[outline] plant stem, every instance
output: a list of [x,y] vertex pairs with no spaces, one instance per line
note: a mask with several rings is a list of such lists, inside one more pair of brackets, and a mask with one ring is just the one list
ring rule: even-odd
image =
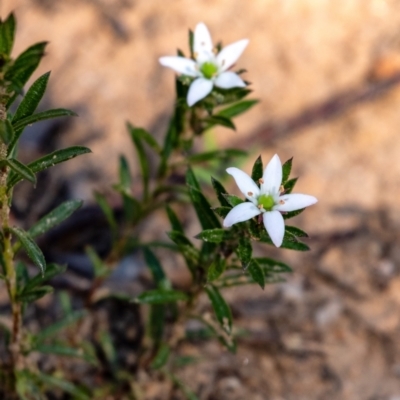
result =
[[[0,170],[0,216],[3,238],[3,253],[4,271],[6,278],[6,282],[10,300],[12,316],[12,326],[11,339],[9,347],[12,365],[14,371],[21,369],[23,365],[23,361],[21,353],[21,327],[22,323],[21,306],[17,296],[17,282],[16,273],[13,260],[14,256],[11,240],[11,235],[9,228],[10,199],[7,190],[7,179],[10,167],[4,166]],[[0,161],[7,159],[7,147],[4,143],[0,143]],[[7,117],[5,105],[0,102],[0,120],[4,121]]]

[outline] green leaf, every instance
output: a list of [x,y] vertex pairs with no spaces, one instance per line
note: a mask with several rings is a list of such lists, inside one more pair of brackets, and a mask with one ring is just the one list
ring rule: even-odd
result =
[[25,179],[31,182],[35,185],[36,183],[36,177],[32,170],[27,166],[15,159],[6,159],[5,161],[6,163],[11,169],[13,171],[20,176],[21,179]]
[[222,275],[226,268],[226,263],[225,259],[219,256],[215,258],[215,259],[208,269],[207,274],[207,282],[211,282],[217,279]]
[[35,335],[35,343],[41,343],[45,340],[49,338],[53,337],[59,334],[59,332],[73,325],[85,316],[87,315],[87,311],[82,309],[81,310],[77,310],[70,313],[60,320],[43,329],[40,330],[38,334]]
[[285,221],[286,220],[292,218],[298,215],[304,211],[306,209],[304,208],[302,209],[301,209],[289,212],[283,213],[282,215]]
[[83,205],[83,201],[79,200],[70,200],[63,203],[42,218],[29,229],[28,234],[33,238],[45,233],[68,218],[78,209]]
[[201,191],[201,188],[197,179],[192,169],[190,167],[187,169],[186,176],[186,183],[188,186],[193,188],[199,191]]
[[48,82],[50,76],[50,72],[47,72],[36,80],[31,86],[22,100],[17,109],[12,119],[12,123],[15,125],[16,123],[33,114],[41,100],[45,92]]
[[[134,135],[142,140],[150,146],[155,152],[159,154],[161,153],[161,149],[159,145],[155,139],[149,132],[142,128],[136,128],[132,125],[129,123],[127,123],[128,130],[130,131],[132,135]],[[131,132],[134,131],[134,133]]]
[[203,229],[221,228],[221,224],[212,210],[210,205],[207,200],[201,192],[194,186],[190,176],[195,175],[190,173],[190,168],[186,177],[188,186],[189,195],[192,203],[194,207],[198,218],[201,225]]
[[221,205],[221,206],[226,207],[230,206],[230,204],[226,198],[225,196],[229,194],[227,192],[221,183],[217,180],[215,178],[211,177],[211,179],[212,185],[219,201]]
[[[55,165],[69,160],[77,156],[91,152],[91,150],[85,147],[81,146],[74,146],[64,149],[58,150],[43,157],[27,165],[33,173],[36,173],[49,168]],[[19,175],[13,175],[9,180],[7,186],[8,189],[12,188],[17,183],[22,179]]]
[[298,179],[299,178],[294,178],[289,180],[283,185],[284,187],[285,194],[287,194],[291,193]]
[[231,158],[236,157],[246,156],[247,152],[243,150],[235,149],[226,149],[222,150],[217,150],[196,154],[186,157],[186,159],[189,164],[193,164],[203,162],[216,160],[220,161]]
[[262,289],[264,289],[265,285],[265,275],[263,270],[258,263],[257,260],[253,259],[254,260],[251,260],[250,264],[247,270],[250,275],[255,282],[259,284]]
[[159,347],[159,348],[155,356],[150,365],[151,369],[159,369],[165,365],[167,363],[171,350],[168,344],[164,343],[162,343]]
[[117,223],[114,216],[114,213],[111,207],[108,203],[104,195],[101,194],[95,191],[94,196],[96,201],[102,210],[114,234],[116,234],[117,228]]
[[135,128],[128,123],[128,129],[131,135],[132,140],[136,148],[138,155],[142,174],[143,188],[144,198],[147,199],[148,195],[148,190],[150,173],[149,164],[149,160],[147,156],[142,142],[143,138],[142,131],[144,130],[137,128]]
[[233,122],[228,118],[221,115],[212,115],[212,116],[205,118],[204,121],[207,125],[207,129],[209,129],[214,126],[218,125],[226,127],[233,130],[237,130]]
[[224,195],[224,196],[228,203],[233,207],[244,202],[244,200],[235,195],[228,194]]
[[32,74],[36,69],[40,61],[44,54],[45,48],[48,42],[41,42],[35,44],[31,46],[18,56],[12,64],[5,73],[4,77],[5,81],[11,82],[11,87],[15,92],[14,96],[12,96],[7,105],[7,109],[12,103],[16,97],[22,90],[24,86]]
[[53,354],[63,356],[73,357],[84,358],[84,352],[79,348],[74,348],[56,343],[57,344],[40,344],[31,349],[31,351],[36,351],[45,354]]
[[94,276],[97,278],[103,278],[107,276],[110,272],[110,268],[103,262],[96,252],[91,246],[86,246],[85,251],[90,260],[93,267],[94,272]]
[[183,234],[184,234],[184,231],[182,225],[179,220],[177,216],[173,210],[167,205],[166,208],[167,214],[173,231],[179,232]]
[[258,100],[244,100],[230,106],[218,112],[217,115],[220,116],[228,118],[232,118],[245,112],[259,102]]
[[230,212],[232,208],[230,206],[228,207],[214,207],[213,210],[216,214],[223,218],[225,218],[229,212]]
[[199,258],[199,252],[185,235],[180,232],[176,231],[167,232],[168,237],[175,243],[176,243],[178,247],[178,251],[181,253],[185,260],[188,267],[192,274],[194,274],[194,269],[198,262]]
[[134,299],[135,302],[143,304],[161,304],[173,302],[181,300],[184,301],[189,300],[186,294],[182,292],[174,290],[154,289],[156,290],[150,290],[142,293]]
[[261,258],[255,258],[254,260],[264,269],[266,273],[288,273],[292,272],[292,269],[286,264],[280,261],[275,260],[271,258],[267,258],[263,257]]
[[218,229],[208,229],[204,230],[195,236],[195,238],[205,241],[205,242],[218,243],[222,242],[225,239],[227,231],[221,228],[216,228]]
[[21,295],[28,292],[54,277],[55,276],[65,272],[66,268],[66,266],[60,266],[57,264],[51,263],[47,265],[46,270],[44,274],[39,273],[27,281],[26,285],[22,288],[21,289]]
[[5,21],[0,21],[0,59],[3,56],[10,56],[13,45],[16,25],[14,14],[11,12]]
[[0,120],[0,139],[4,144],[8,145],[12,140],[14,136],[14,131],[11,122],[8,120]]
[[46,262],[44,258],[43,253],[27,232],[22,229],[18,227],[10,227],[9,230],[18,238],[25,250],[30,259],[34,262],[34,264],[38,266],[43,274],[44,274],[46,267]]
[[167,278],[159,261],[153,252],[147,248],[143,249],[145,261],[151,272],[153,277],[154,281],[160,289],[169,289],[169,282]]
[[73,396],[73,400],[89,400],[93,397],[90,396],[82,389],[68,381],[61,378],[49,375],[42,373],[37,373],[37,377],[45,384],[51,387],[55,387]]
[[285,231],[290,234],[297,237],[309,237],[307,233],[300,229],[296,227],[287,225],[285,227]]
[[282,185],[283,185],[288,181],[292,167],[292,165],[293,157],[288,160],[282,165]]
[[252,254],[252,246],[249,238],[248,238],[244,236],[240,236],[238,245],[235,251],[238,257],[241,262],[243,268],[246,269],[248,266],[251,260]]
[[165,318],[166,306],[163,304],[151,304],[150,307],[149,316],[148,331],[149,335],[153,341],[154,344],[158,344],[162,340],[164,329]]
[[132,181],[128,162],[125,156],[120,156],[119,163],[119,170],[120,188],[124,190],[125,192],[130,193]]
[[263,165],[261,155],[256,159],[256,160],[253,166],[252,171],[251,177],[257,184],[260,178],[261,179],[263,175]]
[[231,333],[232,327],[232,316],[230,308],[221,295],[219,291],[215,286],[211,285],[206,285],[205,289],[210,300],[216,316],[221,326],[227,333]]
[[308,251],[310,250],[309,246],[304,243],[297,241],[285,240],[284,238],[283,244],[282,242],[281,248],[284,248],[299,251]]
[[54,291],[53,287],[44,285],[46,286],[44,286],[38,287],[27,290],[18,295],[18,300],[22,302],[29,303],[31,303],[37,300]]

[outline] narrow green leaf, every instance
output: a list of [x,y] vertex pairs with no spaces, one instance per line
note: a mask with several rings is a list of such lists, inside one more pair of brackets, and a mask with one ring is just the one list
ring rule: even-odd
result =
[[97,278],[103,278],[105,277],[111,272],[109,267],[104,263],[98,255],[96,251],[90,246],[85,247],[85,251],[90,260],[93,267],[94,272],[94,276]]
[[283,244],[282,242],[281,248],[284,248],[299,251],[308,251],[310,250],[309,246],[304,243],[297,241],[297,242],[289,240],[285,240],[284,238]]
[[232,209],[230,205],[229,207],[214,207],[213,210],[217,215],[223,218],[225,218],[227,215],[231,210]]
[[38,266],[43,274],[44,274],[46,267],[46,262],[44,258],[43,253],[27,232],[22,229],[18,227],[13,227],[8,229],[18,238],[25,250],[30,259],[34,262],[34,264]]
[[0,139],[4,144],[8,145],[12,140],[14,136],[14,131],[11,122],[8,120],[0,120]]
[[142,141],[141,129],[135,128],[128,123],[128,129],[131,135],[132,140],[134,144],[138,154],[142,175],[143,188],[144,198],[147,199],[148,195],[148,190],[150,173],[149,164],[149,160],[146,154]]
[[199,191],[201,191],[201,189],[197,179],[192,169],[190,167],[187,169],[186,176],[186,183],[188,186],[193,188]]
[[30,290],[23,291],[22,293],[18,295],[18,300],[22,302],[29,303],[31,303],[37,300],[54,291],[53,287],[45,285],[40,287],[33,288]]
[[61,378],[49,375],[42,373],[37,373],[37,377],[45,384],[51,387],[55,387],[73,396],[74,400],[89,400],[93,397],[90,396],[82,389],[68,381]]
[[292,167],[292,165],[293,157],[288,160],[282,165],[282,185],[283,185],[288,181]]
[[228,203],[229,204],[233,207],[244,202],[244,200],[235,195],[228,194],[224,195],[224,196]]
[[156,346],[162,340],[163,336],[165,320],[166,305],[162,304],[151,304],[150,307],[148,328],[148,332],[150,337]]
[[260,178],[261,179],[263,175],[263,165],[261,155],[256,159],[256,160],[253,166],[252,171],[251,177],[257,184]]
[[292,226],[286,225],[285,227],[285,231],[290,234],[297,237],[309,237],[308,234],[299,228]]
[[167,290],[157,289],[144,292],[137,297],[133,300],[138,303],[147,304],[161,304],[173,302],[183,300],[181,301],[186,301],[188,298],[186,294],[182,292],[174,290]]
[[205,118],[204,122],[207,124],[207,129],[208,129],[214,126],[218,125],[229,128],[229,129],[236,130],[236,128],[234,124],[231,120],[232,119],[216,114],[218,115],[213,115],[209,117]]
[[194,58],[194,35],[193,31],[189,29],[189,41],[190,57],[193,58]]
[[211,179],[212,185],[219,201],[222,207],[228,207],[230,204],[226,198],[225,196],[229,194],[227,192],[221,183],[217,180],[215,178],[211,177]]
[[292,272],[292,269],[286,264],[280,261],[275,260],[271,258],[268,258],[263,257],[259,258],[255,258],[256,262],[268,273],[288,273]]
[[13,13],[10,13],[5,21],[0,21],[0,58],[6,56],[10,56],[14,41],[15,30],[16,24],[15,18]]
[[296,211],[287,212],[282,214],[285,221],[286,220],[292,218],[298,215],[304,211],[305,209],[304,207],[303,209],[295,210]]
[[225,259],[219,256],[215,258],[215,259],[208,269],[207,274],[207,282],[211,282],[217,279],[222,275],[226,268],[226,264]]
[[168,284],[166,288],[166,284],[168,281],[161,265],[158,259],[152,251],[148,248],[144,248],[143,250],[144,256],[145,261],[151,272],[153,277],[154,281],[160,289],[168,289]]
[[28,280],[25,286],[21,288],[21,294],[25,293],[23,292],[28,292],[42,284],[51,279],[55,276],[65,272],[66,268],[66,266],[61,266],[57,264],[53,263],[51,263],[47,265],[45,273],[43,274],[40,273]]
[[[92,151],[86,147],[80,146],[74,146],[64,149],[58,150],[43,157],[27,165],[33,173],[36,173],[49,168],[55,165],[69,160],[77,156],[84,154],[90,153]],[[12,188],[17,183],[22,179],[19,175],[13,175],[9,180],[7,186],[8,189]]]
[[167,213],[171,226],[172,230],[184,234],[184,232],[183,227],[174,211],[167,205],[166,208]]
[[247,271],[255,282],[259,284],[262,289],[264,289],[265,285],[265,275],[263,270],[256,260],[252,259],[248,268]]
[[36,80],[31,86],[23,98],[16,111],[12,119],[12,123],[15,124],[19,121],[33,114],[41,100],[45,92],[48,82],[50,76],[50,72],[47,72]]
[[137,128],[132,125],[133,124],[127,123],[127,127],[130,132],[134,131],[134,135],[142,140],[150,146],[155,152],[159,154],[161,153],[161,149],[159,145],[156,140],[149,132],[142,128]]
[[222,242],[225,239],[227,231],[221,228],[216,228],[218,229],[208,229],[204,230],[195,236],[195,238],[205,241],[205,242],[218,243]]
[[111,207],[108,203],[104,195],[100,194],[99,192],[95,192],[94,195],[96,201],[102,210],[111,228],[114,233],[115,234],[117,230],[117,223],[114,216],[114,213]]
[[217,113],[218,116],[222,116],[228,118],[232,118],[241,114],[245,112],[251,108],[260,101],[256,100],[244,100],[230,106],[222,110]]
[[60,117],[65,116],[78,116],[75,112],[67,109],[63,109],[54,109],[41,112],[34,114],[29,115],[23,118],[21,118],[16,121],[12,121],[13,127],[18,137],[22,131],[27,125],[31,125],[37,122],[41,121]]
[[235,251],[238,257],[241,262],[243,268],[246,269],[248,266],[251,260],[252,254],[252,247],[250,239],[244,236],[240,236],[238,245]]
[[168,344],[164,343],[162,343],[159,347],[159,348],[155,356],[150,365],[151,369],[159,369],[165,365],[167,363],[170,353],[171,350]]
[[216,316],[223,329],[228,333],[231,333],[232,327],[232,316],[230,308],[221,295],[219,291],[215,286],[211,285],[206,285],[205,289],[213,307]]
[[195,154],[187,157],[186,160],[191,164],[199,163],[201,162],[218,160],[219,161],[235,157],[242,157],[247,155],[247,151],[236,149],[226,149],[222,150],[217,150],[201,153]]
[[179,253],[181,253],[185,260],[189,270],[194,275],[194,269],[198,262],[199,258],[199,252],[185,235],[180,232],[176,231],[168,232],[166,233],[172,241],[177,244]]
[[36,177],[32,170],[27,166],[23,164],[17,160],[10,158],[12,159],[7,159],[5,160],[7,164],[11,169],[13,171],[19,175],[21,179],[25,179],[31,182],[35,185],[36,183]]
[[40,344],[31,349],[31,351],[36,351],[45,354],[53,354],[63,356],[71,357],[84,358],[84,353],[82,349],[78,348],[74,348],[67,346],[63,345],[56,343],[58,344]]
[[45,340],[49,338],[59,334],[59,332],[73,325],[81,319],[88,314],[86,310],[80,309],[82,310],[77,310],[70,313],[60,320],[43,329],[40,330],[38,334],[35,335],[35,339],[36,343],[41,343]]
[[288,180],[284,185],[284,190],[286,194],[287,194],[291,193],[298,179],[299,178],[295,178]]
[[130,193],[132,181],[128,162],[125,156],[120,156],[119,163],[119,170],[120,188],[124,190],[125,192]]
[[78,209],[82,206],[83,202],[82,200],[70,200],[63,203],[57,207],[41,219],[30,228],[28,232],[31,237],[34,238],[48,231],[68,218]]

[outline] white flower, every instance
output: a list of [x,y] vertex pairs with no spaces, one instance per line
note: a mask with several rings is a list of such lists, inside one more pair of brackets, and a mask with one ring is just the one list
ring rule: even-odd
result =
[[193,48],[194,54],[194,60],[177,56],[171,56],[161,57],[159,60],[162,65],[170,68],[179,73],[195,78],[190,86],[187,97],[187,102],[190,107],[198,101],[206,97],[212,90],[214,85],[220,88],[227,89],[235,87],[245,87],[246,85],[242,79],[235,73],[228,70],[238,59],[248,44],[249,40],[244,39],[231,44],[225,47],[216,55],[214,51],[210,34],[207,27],[204,23],[200,23],[195,27]]
[[236,206],[228,213],[223,222],[224,227],[229,227],[236,223],[245,221],[261,214],[265,228],[275,246],[280,247],[283,240],[285,230],[284,221],[281,212],[288,212],[298,210],[307,207],[316,203],[317,199],[312,196],[301,194],[282,194],[283,190],[281,186],[282,180],[282,166],[278,155],[274,155],[264,170],[262,179],[259,180],[260,184],[260,189],[249,175],[237,168],[232,167],[226,170],[235,180],[240,190],[250,202],[244,202]]

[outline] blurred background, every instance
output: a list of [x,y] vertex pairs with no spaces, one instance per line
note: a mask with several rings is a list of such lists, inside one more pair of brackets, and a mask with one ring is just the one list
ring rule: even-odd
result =
[[[187,32],[202,20],[208,26],[215,43],[221,39],[225,45],[246,37],[251,42],[236,66],[248,70],[245,76],[260,104],[236,121],[237,132],[220,128],[208,133],[208,139],[220,147],[238,147],[254,149],[245,167],[248,171],[259,153],[267,160],[277,152],[283,161],[294,156],[294,176],[300,176],[296,191],[317,196],[319,203],[297,218],[297,224],[311,234],[311,252],[304,254],[282,251],[275,253],[293,266],[296,272],[284,283],[261,290],[234,288],[228,294],[238,326],[248,330],[235,356],[223,352],[218,343],[207,343],[185,349],[190,354],[203,354],[205,362],[185,368],[181,375],[204,399],[347,399],[400,400],[400,174],[400,1],[395,0],[180,0],[0,0],[0,17],[5,18],[11,10],[16,14],[18,26],[14,55],[37,41],[48,40],[47,55],[32,80],[48,70],[53,71],[42,110],[52,106],[69,108],[79,113],[79,118],[55,123],[43,123],[25,134],[20,156],[29,161],[46,148],[83,144],[95,153],[58,167],[45,181],[55,187],[54,195],[29,192],[16,206],[16,218],[35,219],[41,209],[60,197],[84,199],[90,206],[94,189],[104,191],[116,180],[118,155],[124,153],[133,161],[135,154],[125,128],[126,121],[146,128],[161,140],[172,108],[173,94],[173,72],[160,66],[158,58],[164,55],[174,55],[178,47],[188,53]],[[149,399],[157,399],[160,384],[149,389]],[[20,184],[20,192],[31,190]]]

